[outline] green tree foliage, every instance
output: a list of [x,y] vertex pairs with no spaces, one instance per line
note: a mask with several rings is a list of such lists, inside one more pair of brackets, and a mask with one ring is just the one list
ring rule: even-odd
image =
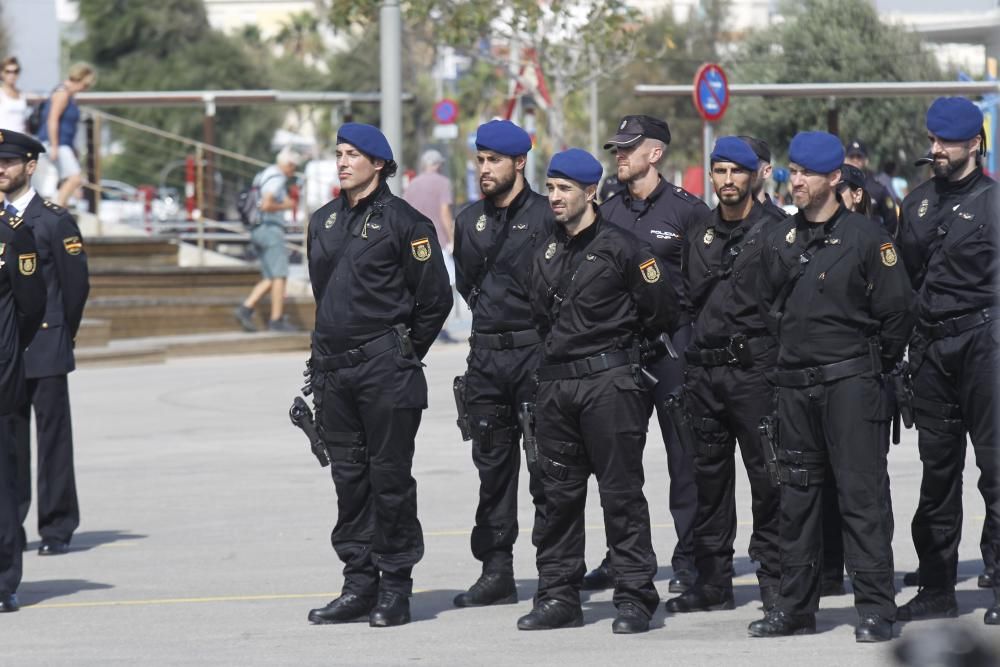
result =
[[[731,83],[876,82],[943,80],[945,76],[915,34],[881,22],[872,4],[864,0],[800,0],[784,5],[785,22],[753,32],[728,61]],[[874,166],[884,159],[895,159],[903,172],[909,170],[911,161],[927,149],[923,131],[924,113],[931,99],[908,97],[821,99],[772,99],[733,97],[720,131],[752,134],[769,140],[779,157],[784,154],[791,139],[800,130],[827,129],[829,106],[836,104],[840,137],[846,142],[859,137],[867,146]]]

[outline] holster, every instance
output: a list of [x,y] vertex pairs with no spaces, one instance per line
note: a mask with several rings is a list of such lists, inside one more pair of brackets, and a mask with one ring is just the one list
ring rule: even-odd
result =
[[534,427],[534,403],[528,402],[522,402],[519,407],[518,412],[518,420],[523,436],[525,455],[527,465],[530,471],[534,471],[537,467],[538,455],[538,447]]
[[903,361],[897,364],[889,376],[895,397],[896,407],[903,424],[907,428],[912,428],[914,424],[912,379],[907,362]]
[[774,414],[762,417],[758,428],[767,471],[773,487],[780,487],[781,479],[777,458],[778,440],[777,416]]
[[464,441],[472,440],[466,404],[466,380],[465,375],[461,375],[454,378],[453,385],[453,390],[458,416],[457,423]]
[[292,424],[302,430],[309,440],[311,449],[321,466],[325,467],[330,465],[331,461],[329,453],[317,430],[312,411],[301,397],[295,397],[288,413]]
[[392,328],[397,341],[400,354],[403,358],[408,358],[413,357],[415,353],[408,327],[403,324],[395,324]]
[[697,449],[697,438],[693,428],[689,412],[685,409],[683,395],[679,393],[672,393],[665,400],[664,407],[673,425],[679,441],[686,451],[694,453]]

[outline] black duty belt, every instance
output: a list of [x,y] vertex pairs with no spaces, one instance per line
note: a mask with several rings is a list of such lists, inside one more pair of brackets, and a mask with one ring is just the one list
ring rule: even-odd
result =
[[538,370],[538,379],[544,381],[577,378],[584,377],[610,369],[627,365],[633,363],[632,355],[625,351],[617,351],[604,353],[566,363],[542,366]]
[[313,368],[320,371],[331,371],[356,366],[368,360],[397,346],[397,340],[394,332],[389,332],[358,347],[344,352],[327,356],[312,356]]
[[918,321],[916,327],[919,333],[930,340],[934,340],[957,335],[996,320],[1000,317],[1000,308],[992,307],[979,310],[969,314],[936,322]]
[[[684,354],[686,362],[691,365],[707,367],[730,365],[748,367],[752,366],[752,358],[756,356],[768,348],[774,346],[774,340],[766,336],[760,336],[749,338],[740,336],[731,338],[729,345],[723,348],[695,348],[685,350]],[[751,363],[746,363],[747,359]]]
[[496,350],[514,349],[536,344],[541,342],[541,338],[537,331],[533,329],[528,330],[512,331],[497,333],[472,333],[469,340],[472,347],[477,347]]
[[868,372],[879,372],[880,369],[875,369],[870,354],[865,356],[825,365],[795,370],[775,370],[768,374],[774,384],[781,387],[807,387],[842,379]]

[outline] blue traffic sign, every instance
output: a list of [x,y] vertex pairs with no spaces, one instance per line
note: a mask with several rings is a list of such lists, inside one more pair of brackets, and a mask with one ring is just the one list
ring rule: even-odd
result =
[[449,124],[454,123],[458,115],[458,104],[456,100],[445,98],[436,103],[433,108],[433,115],[436,122],[440,124]]
[[698,69],[694,79],[694,104],[699,114],[705,121],[716,121],[722,118],[728,106],[729,98],[728,81],[724,72],[717,64],[707,64]]

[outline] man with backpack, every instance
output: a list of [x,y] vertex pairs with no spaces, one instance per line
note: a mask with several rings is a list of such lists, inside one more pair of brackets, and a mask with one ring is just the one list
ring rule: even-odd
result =
[[248,212],[241,210],[241,216],[250,227],[251,243],[260,260],[262,278],[254,287],[246,299],[235,311],[235,317],[246,332],[256,332],[257,327],[253,320],[253,312],[256,305],[265,295],[270,294],[270,319],[268,325],[270,331],[288,332],[299,330],[284,317],[284,300],[288,269],[288,255],[285,245],[285,211],[295,208],[295,200],[288,193],[301,157],[289,147],[285,147],[278,153],[275,164],[266,168],[255,177],[251,188],[240,199],[257,210]]

